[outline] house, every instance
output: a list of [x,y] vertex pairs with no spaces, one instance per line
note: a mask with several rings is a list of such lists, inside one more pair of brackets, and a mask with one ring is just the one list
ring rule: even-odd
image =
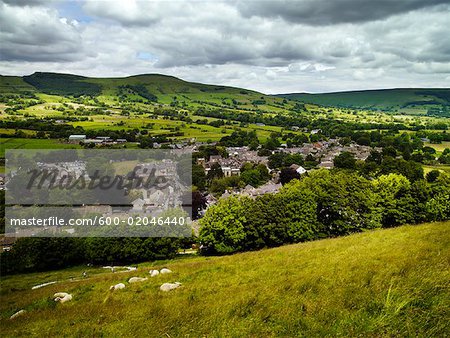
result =
[[295,169],[297,173],[301,175],[307,172],[307,171],[304,167],[300,166],[296,169]]
[[100,140],[105,143],[108,142],[112,141],[111,140],[111,138],[107,136],[97,136],[96,139],[99,140]]
[[282,186],[282,184],[280,183],[267,182],[267,183],[257,188],[252,187],[254,186],[248,185],[240,192],[244,196],[255,197],[266,194],[270,194],[277,193]]
[[282,184],[281,183],[277,183],[269,182],[265,184],[256,189],[258,194],[258,195],[269,194],[277,193],[282,186]]
[[104,141],[100,139],[85,139],[81,141],[84,143],[89,143],[98,144],[102,144]]
[[71,143],[78,143],[78,142],[86,140],[86,135],[70,135],[68,141]]
[[143,199],[139,198],[131,202],[133,206],[132,210],[135,211],[143,211],[144,205],[145,203]]
[[323,168],[330,169],[334,167],[334,163],[331,161],[322,161],[319,165],[320,168]]
[[206,203],[208,206],[213,205],[217,203],[217,200],[212,194],[208,194],[205,198],[206,199]]
[[239,176],[241,172],[240,170],[236,168],[226,167],[222,167],[222,171],[224,176],[226,177],[235,176]]
[[219,162],[222,158],[222,156],[220,155],[211,155],[209,161],[211,163]]
[[119,143],[125,143],[128,141],[125,139],[117,139],[116,142]]

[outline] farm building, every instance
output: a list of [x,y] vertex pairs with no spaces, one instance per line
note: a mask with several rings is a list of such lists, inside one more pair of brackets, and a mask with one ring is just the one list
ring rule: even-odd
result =
[[69,142],[77,143],[81,141],[84,141],[86,139],[86,135],[70,135],[69,138]]

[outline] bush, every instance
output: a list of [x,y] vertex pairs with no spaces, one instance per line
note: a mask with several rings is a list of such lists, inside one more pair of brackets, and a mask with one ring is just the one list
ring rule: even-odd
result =
[[374,228],[381,226],[381,216],[377,207],[377,196],[373,191],[370,181],[357,175],[338,171],[334,173],[326,170],[319,170],[300,180],[293,180],[284,186],[279,193],[271,195],[267,194],[253,200],[246,197],[232,197],[222,200],[216,205],[209,208],[204,216],[200,221],[200,232],[199,239],[206,249],[202,252],[208,254],[225,254],[310,240],[325,237],[336,236]]

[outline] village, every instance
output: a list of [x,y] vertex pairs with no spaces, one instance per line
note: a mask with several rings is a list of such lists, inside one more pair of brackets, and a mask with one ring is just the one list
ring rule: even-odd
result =
[[[355,159],[363,161],[370,155],[371,147],[359,145],[354,143],[344,146],[340,145],[337,139],[332,139],[313,143],[306,143],[301,147],[294,147],[288,148],[285,144],[271,153],[282,152],[292,154],[301,154],[304,159],[309,155],[317,159],[318,165],[314,168],[310,169],[306,169],[299,164],[294,163],[289,167],[300,175],[304,174],[311,170],[321,169],[319,168],[332,169],[334,166],[333,159],[344,152],[348,152],[354,155]],[[259,156],[257,150],[251,150],[245,146],[243,147],[226,147],[228,157],[223,157],[219,155],[212,155],[207,162],[205,158],[198,158],[196,163],[203,167],[206,175],[214,164],[219,164],[224,176],[228,177],[236,175],[240,175],[242,166],[246,163],[262,164],[268,167],[269,156]],[[276,169],[267,168],[272,177],[268,182],[258,187],[247,185],[242,189],[228,190],[220,197],[223,198],[233,195],[240,195],[254,197],[269,193],[274,193],[278,192],[282,185],[279,181],[279,171]],[[207,198],[208,206],[216,203],[218,199],[208,193]],[[381,151],[381,147],[374,150]]]
[[[164,160],[158,163],[138,163],[131,171],[141,182],[139,186],[135,186],[127,191],[128,199],[128,207],[114,205],[106,203],[88,203],[76,209],[80,215],[99,214],[104,216],[113,215],[121,217],[144,214],[153,215],[160,213],[168,208],[181,206],[182,200],[181,192],[186,192],[177,180],[173,180],[164,189],[144,186],[145,178],[150,173],[167,177],[173,179],[176,175],[176,168],[171,161]],[[220,198],[226,198],[232,195],[246,196],[253,198],[266,194],[277,193],[282,186],[279,177],[279,170],[268,167],[269,156],[258,156],[258,150],[250,150],[248,146],[241,147],[226,147],[226,156],[212,155],[207,158],[197,157],[195,163],[203,168],[206,176],[213,166],[219,166],[224,177],[240,176],[242,168],[246,163],[265,166],[270,174],[270,179],[259,187],[248,184],[240,188],[228,188],[220,196],[205,191],[206,208],[199,213],[200,218],[209,207],[217,203]],[[270,153],[300,154],[304,158],[313,156],[317,163],[316,167],[307,169],[299,163],[293,163],[289,167],[300,175],[321,168],[330,169],[334,167],[333,158],[344,152],[348,152],[354,155],[355,159],[363,161],[370,155],[371,147],[351,143],[347,145],[341,145],[337,139],[331,139],[312,143],[305,143],[300,147],[289,147],[285,144],[281,144],[279,148]],[[57,172],[57,178],[69,177],[73,179],[83,179],[89,182],[90,178],[86,171],[86,162],[78,161],[64,161],[56,163],[38,163],[39,168]],[[127,140],[113,140],[108,137],[99,136],[93,139],[86,139],[85,135],[70,135],[68,142],[93,142],[97,145],[125,143]],[[193,140],[168,146],[171,148],[182,149],[187,152],[196,153],[200,147],[207,145],[214,147],[215,143],[204,143]],[[7,189],[8,175],[1,180],[1,189]],[[36,230],[26,229],[27,234]]]

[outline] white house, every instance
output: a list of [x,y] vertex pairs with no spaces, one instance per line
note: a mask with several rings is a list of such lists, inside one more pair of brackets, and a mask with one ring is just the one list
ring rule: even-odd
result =
[[86,139],[86,135],[70,135],[68,140],[70,141],[68,142],[77,142],[84,141]]

